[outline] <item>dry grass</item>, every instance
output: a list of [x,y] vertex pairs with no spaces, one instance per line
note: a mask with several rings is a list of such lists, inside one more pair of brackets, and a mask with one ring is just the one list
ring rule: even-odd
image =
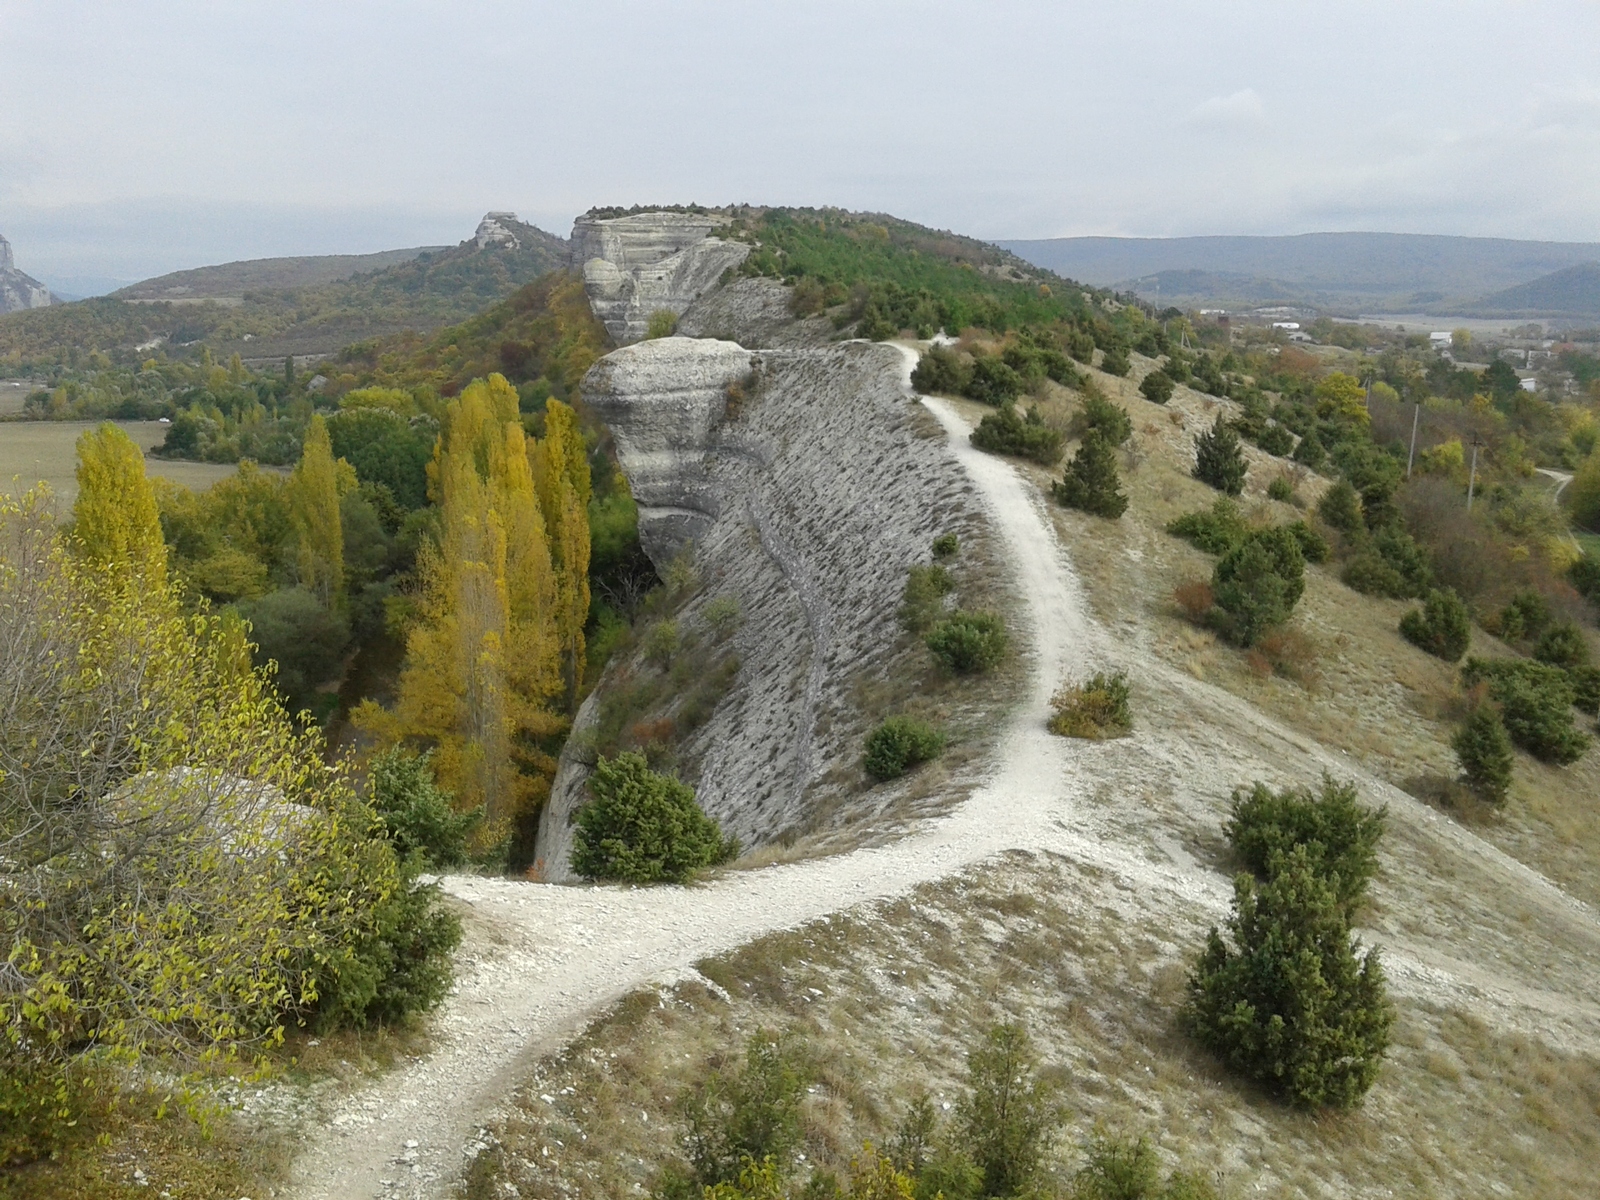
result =
[[1297,1113],[1230,1079],[1173,1028],[1188,959],[1204,932],[1197,922],[1131,916],[1139,907],[1094,870],[1017,853],[1003,862],[854,917],[837,917],[768,938],[701,966],[703,981],[631,997],[517,1093],[510,1118],[493,1130],[498,1145],[475,1172],[483,1196],[507,1182],[526,1198],[637,1196],[678,1148],[674,1101],[710,1068],[737,1053],[748,1034],[765,1028],[801,1036],[811,1048],[816,1074],[804,1112],[807,1161],[839,1171],[865,1139],[882,1144],[909,1098],[926,1089],[941,1107],[959,1096],[964,1053],[987,1024],[1003,1019],[1024,1021],[1064,1089],[1073,1119],[1055,1154],[1058,1171],[1071,1169],[1079,1140],[1096,1126],[1150,1134],[1166,1158],[1222,1177],[1228,1196],[1589,1196],[1600,1147],[1600,1060],[1560,1053],[1524,1037],[1496,1033],[1461,1010],[1406,1005],[1383,1074],[1361,1111],[1333,1118]]
[[[22,492],[41,482],[46,482],[57,497],[64,513],[76,498],[76,441],[81,434],[101,422],[6,422],[0,425],[0,493]],[[170,461],[146,457],[146,473],[152,477],[160,477],[200,491],[236,471],[236,465]],[[168,426],[154,421],[114,421],[146,452],[163,442]]]
[[[1218,493],[1190,477],[1193,437],[1227,403],[1180,387],[1167,407],[1157,406],[1139,396],[1136,382],[1153,364],[1135,354],[1134,369],[1125,380],[1093,372],[1100,385],[1129,411],[1135,430],[1120,464],[1130,505],[1122,519],[1110,523],[1054,507],[1054,520],[1084,582],[1095,615],[1121,637],[1130,638],[1196,678],[1221,686],[1398,786],[1453,778],[1457,768],[1449,744],[1460,705],[1456,670],[1407,643],[1398,633],[1399,618],[1413,603],[1362,596],[1339,583],[1336,564],[1308,567],[1306,592],[1283,639],[1254,656],[1231,648],[1195,625],[1185,608],[1198,608],[1204,598],[1193,583],[1209,578],[1215,560],[1163,531],[1172,518],[1211,505]],[[1478,833],[1592,904],[1600,900],[1600,753],[1592,752],[1571,768],[1554,768],[1519,753],[1510,803],[1494,818],[1446,802],[1445,811],[1470,816]],[[1301,509],[1267,498],[1266,488],[1287,469],[1285,462],[1246,444],[1251,469],[1240,504],[1252,522],[1286,523],[1303,517]],[[1053,386],[1043,404],[1048,418],[1068,422],[1078,403],[1075,394]],[[1298,495],[1313,508],[1330,481],[1310,474],[1298,484]],[[1507,649],[1477,628],[1469,654],[1504,655]],[[1445,793],[1434,784],[1412,792],[1435,802]],[[1022,466],[1044,488],[1051,477],[1042,469]]]

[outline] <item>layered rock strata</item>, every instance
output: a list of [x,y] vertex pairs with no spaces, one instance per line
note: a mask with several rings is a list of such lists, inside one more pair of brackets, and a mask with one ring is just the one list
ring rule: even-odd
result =
[[[686,637],[704,629],[704,606],[723,596],[737,600],[744,618],[730,646],[740,665],[734,685],[706,722],[678,746],[680,765],[705,808],[748,847],[816,826],[823,813],[860,800],[865,788],[858,761],[870,715],[862,712],[857,683],[890,672],[909,649],[894,617],[909,564],[927,560],[931,538],[947,529],[973,536],[982,524],[981,509],[931,417],[903,390],[903,358],[890,346],[846,342],[822,348],[748,351],[728,341],[667,338],[623,348],[599,362],[584,381],[585,400],[607,419],[641,508],[641,539],[660,570],[689,543],[701,590],[676,619]],[[538,851],[546,879],[568,879],[572,815],[584,801],[601,706],[640,664],[619,661],[579,713],[543,816]],[[735,412],[727,407],[726,382],[743,378],[745,395]]]
[[591,307],[617,344],[633,342],[645,337],[651,315],[662,310],[680,316],[695,300],[714,287],[726,269],[740,265],[751,251],[750,245],[713,236],[727,221],[716,214],[650,212],[612,218],[579,217],[571,236],[571,263],[583,276]]

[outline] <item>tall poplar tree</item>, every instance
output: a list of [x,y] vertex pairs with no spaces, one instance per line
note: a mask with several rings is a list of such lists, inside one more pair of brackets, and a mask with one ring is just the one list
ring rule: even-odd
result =
[[585,659],[584,631],[590,607],[588,506],[592,491],[587,453],[574,409],[553,398],[546,402],[545,437],[535,445],[533,456],[535,482],[549,539],[556,581],[556,628],[561,648],[563,677],[569,705],[575,701]]
[[564,727],[559,701],[562,689],[555,572],[514,389],[499,375],[469,385],[450,406],[430,470],[430,491],[441,509],[439,544],[425,547],[419,557],[418,619],[409,634],[397,705],[391,714],[368,702],[357,717],[362,725],[392,739],[412,738],[436,745],[435,767],[442,786],[454,792],[461,807],[484,810],[483,837],[492,842],[509,833],[512,822],[546,794],[554,762],[537,744]]
[[107,422],[81,435],[77,443],[78,463],[76,473],[79,491],[74,508],[74,531],[84,559],[105,567],[125,569],[145,585],[165,586],[167,558],[155,495],[145,472],[142,452],[121,429]]
[[340,473],[334,459],[326,423],[320,415],[313,415],[307,429],[301,458],[288,483],[290,515],[297,547],[296,564],[300,584],[312,592],[325,607],[333,608],[342,598],[344,586],[343,537],[340,513]]

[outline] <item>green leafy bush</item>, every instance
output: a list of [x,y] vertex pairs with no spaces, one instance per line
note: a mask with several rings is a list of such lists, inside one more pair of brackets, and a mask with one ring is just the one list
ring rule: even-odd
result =
[[20,1031],[0,1038],[0,1169],[21,1165],[54,1155],[83,1132],[79,1127],[95,1100],[96,1090],[92,1073],[82,1061],[42,1061],[22,1051],[11,1039],[21,1037]]
[[1558,668],[1529,660],[1468,658],[1462,673],[1463,685],[1470,688],[1484,682],[1491,697],[1500,707],[1502,720],[1513,742],[1536,757],[1562,766],[1579,760],[1588,748],[1589,739],[1575,729],[1571,709],[1577,697],[1569,676]]
[[1170,534],[1183,538],[1202,551],[1215,555],[1224,555],[1241,544],[1250,533],[1250,528],[1237,504],[1227,497],[1219,497],[1209,510],[1200,510],[1182,515],[1168,524],[1166,531]]
[[1453,589],[1430,590],[1423,608],[1409,610],[1400,620],[1399,631],[1406,639],[1425,651],[1448,662],[1458,662],[1470,645],[1470,619],[1465,605]]
[[1286,621],[1304,590],[1304,559],[1296,537],[1285,528],[1252,531],[1240,544],[1225,554],[1215,567],[1211,586],[1215,602],[1224,615],[1226,635],[1238,645],[1250,647],[1269,629]]
[[1237,435],[1220,414],[1210,430],[1202,433],[1196,440],[1196,463],[1192,473],[1195,478],[1231,496],[1242,494],[1247,472],[1247,466]]
[[704,1187],[735,1181],[744,1165],[769,1160],[788,1165],[800,1143],[800,1108],[811,1074],[802,1047],[765,1031],[752,1035],[747,1042],[742,1070],[714,1070],[700,1087],[687,1094],[679,1103],[688,1132],[686,1143],[695,1182]]
[[1127,497],[1120,489],[1120,480],[1113,446],[1097,431],[1090,430],[1066,470],[1062,479],[1053,485],[1052,494],[1059,504],[1111,519],[1119,518],[1127,508]]
[[623,752],[611,760],[601,756],[587,784],[593,798],[578,811],[570,866],[584,878],[644,883],[685,881],[704,868],[732,857],[738,849],[734,840],[724,839],[718,825],[699,808],[692,788],[673,777],[651,771],[645,758],[636,752]]
[[1022,376],[1001,358],[990,354],[980,353],[974,355],[964,392],[971,399],[997,407],[1016,398],[1022,392],[1025,382]]
[[1281,456],[1289,454],[1294,447],[1295,443],[1293,434],[1279,423],[1269,423],[1252,439],[1259,448],[1270,454]]
[[1274,855],[1265,883],[1246,873],[1235,878],[1234,913],[1227,923],[1228,941],[1213,927],[1189,981],[1181,1021],[1188,1032],[1235,1071],[1262,1084],[1301,1108],[1350,1108],[1358,1104],[1377,1077],[1395,1017],[1376,948],[1358,958],[1345,909],[1328,879],[1319,870],[1319,855],[1305,844]]
[[917,392],[927,394],[962,395],[965,391],[969,375],[969,368],[957,352],[947,347],[934,346],[923,352],[911,377],[912,386]]
[[931,548],[933,556],[936,560],[952,558],[959,552],[959,537],[954,533],[946,533],[934,538]]
[[998,663],[1005,651],[1008,641],[1003,622],[997,615],[983,612],[972,613],[957,612],[933,627],[925,639],[927,646],[944,667],[959,673],[984,672]]
[[1298,520],[1283,527],[1294,537],[1300,547],[1302,555],[1306,562],[1319,564],[1327,561],[1331,555],[1331,548],[1326,540],[1304,520]]
[[420,755],[397,746],[379,754],[372,762],[369,778],[369,795],[387,836],[402,859],[417,852],[428,869],[448,868],[467,861],[467,837],[482,817],[479,812],[461,813],[454,811],[451,794],[437,787],[431,765],[432,751]]
[[969,1089],[957,1108],[964,1149],[982,1175],[981,1196],[1006,1197],[1020,1195],[1037,1176],[1051,1136],[1063,1122],[1054,1087],[1037,1077],[1037,1058],[1025,1029],[1015,1024],[999,1024],[990,1029],[982,1044],[968,1054]]
[[1286,476],[1281,475],[1271,480],[1268,486],[1267,493],[1269,498],[1275,501],[1286,503],[1292,502],[1295,494],[1293,482]]
[[1140,384],[1140,393],[1151,402],[1164,405],[1170,400],[1174,390],[1174,379],[1162,370],[1158,369],[1147,374]]
[[1220,1200],[1217,1190],[1202,1175],[1175,1171],[1162,1181],[1160,1156],[1146,1137],[1120,1138],[1109,1135],[1096,1135],[1090,1139],[1084,1150],[1086,1162],[1073,1176],[1069,1200]]
[[1482,799],[1497,805],[1504,803],[1512,778],[1514,756],[1510,737],[1499,714],[1491,704],[1479,704],[1451,741],[1466,782]]
[[1126,442],[1133,432],[1132,421],[1125,410],[1105,397],[1098,389],[1086,386],[1083,405],[1074,422],[1074,432],[1081,435],[1092,430],[1098,432],[1110,445],[1119,446]]
[[1587,665],[1589,658],[1589,648],[1582,632],[1574,623],[1565,621],[1552,624],[1541,634],[1533,651],[1533,657],[1541,662],[1569,670]]
[[911,768],[933,759],[944,749],[945,735],[923,721],[908,716],[895,716],[884,721],[867,737],[863,763],[865,770],[874,780],[885,781],[898,777]]
[[1058,735],[1096,740],[1121,736],[1131,730],[1130,690],[1126,674],[1120,671],[1113,674],[1097,673],[1081,684],[1065,686],[1051,698],[1053,713],[1048,722],[1049,731]]
[[1233,793],[1229,819],[1223,829],[1239,859],[1261,880],[1270,876],[1273,862],[1296,846],[1305,846],[1317,871],[1327,880],[1344,910],[1351,915],[1377,868],[1376,846],[1385,828],[1387,809],[1369,809],[1359,803],[1354,783],[1339,783],[1324,774],[1319,792],[1303,787],[1274,791],[1259,781],[1247,792],[1240,788]]
[[1053,465],[1061,458],[1063,437],[1062,432],[1044,424],[1036,407],[1030,409],[1026,417],[1019,416],[1015,404],[1006,402],[997,412],[985,415],[970,437],[971,444],[990,453],[1010,455],[1027,458],[1045,465]]
[[1317,506],[1318,515],[1328,526],[1349,537],[1355,536],[1366,528],[1359,496],[1352,485],[1347,480],[1339,480],[1325,491]]
[[1126,376],[1131,368],[1131,361],[1127,348],[1119,344],[1109,347],[1104,353],[1100,369],[1106,373],[1115,376]]
[[915,565],[909,568],[898,617],[903,628],[914,634],[926,633],[945,614],[944,598],[955,590],[954,580],[943,565]]

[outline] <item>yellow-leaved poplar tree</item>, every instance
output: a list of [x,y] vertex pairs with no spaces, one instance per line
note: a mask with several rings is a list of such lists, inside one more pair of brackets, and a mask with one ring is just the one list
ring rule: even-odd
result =
[[77,443],[79,492],[74,508],[74,532],[84,559],[103,567],[124,569],[145,586],[165,586],[167,556],[155,494],[145,474],[143,454],[122,430],[107,422],[81,435]]
[[550,543],[550,552],[555,575],[555,624],[561,649],[563,678],[569,705],[574,701],[581,683],[585,654],[584,630],[590,608],[589,569],[590,544],[588,508],[592,488],[586,448],[574,409],[554,398],[546,402],[545,437],[534,446],[533,459],[535,484]]
[[357,723],[389,740],[416,739],[436,746],[435,769],[441,785],[455,793],[458,806],[485,812],[481,836],[489,845],[507,835],[516,819],[546,796],[554,763],[538,742],[562,730],[560,648],[556,624],[556,589],[547,531],[537,496],[515,391],[501,376],[471,383],[450,406],[430,470],[430,490],[441,509],[439,543],[424,546],[418,558],[420,593],[395,708],[387,713],[368,701],[356,714]]
[[332,608],[342,597],[344,585],[343,536],[340,515],[340,472],[334,459],[326,423],[320,415],[313,415],[306,433],[302,455],[288,483],[289,510],[296,544],[296,567],[300,584],[312,592],[324,606]]

